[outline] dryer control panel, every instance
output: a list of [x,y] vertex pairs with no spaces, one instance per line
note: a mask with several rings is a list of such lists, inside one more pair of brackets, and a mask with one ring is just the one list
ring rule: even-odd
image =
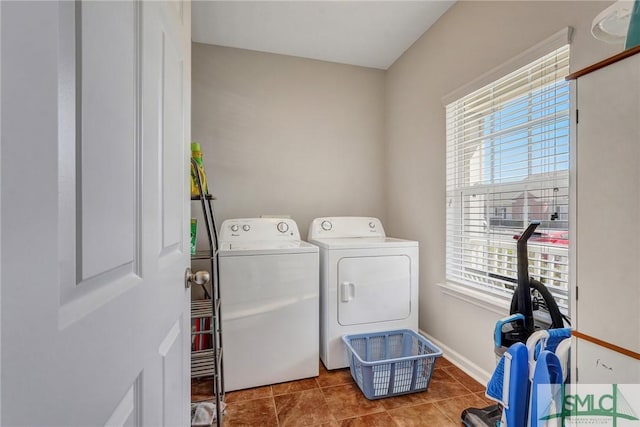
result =
[[300,236],[296,221],[288,218],[243,218],[241,219],[235,219],[225,220],[222,224],[220,232],[220,242],[242,242],[265,241],[300,241]]
[[320,238],[343,238],[366,237],[386,237],[381,221],[377,218],[369,217],[323,217],[314,219],[309,229],[308,239],[312,240]]

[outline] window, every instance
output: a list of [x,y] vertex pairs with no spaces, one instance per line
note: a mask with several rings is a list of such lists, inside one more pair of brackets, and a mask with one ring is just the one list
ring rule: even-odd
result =
[[516,236],[526,228],[530,221],[537,220],[541,223],[528,244],[530,275],[545,284],[555,296],[561,306],[567,307],[568,276],[569,164],[569,85],[564,79],[569,70],[569,46],[566,45],[477,90],[446,105],[447,175],[446,275],[448,281],[507,296],[511,295],[517,277]]

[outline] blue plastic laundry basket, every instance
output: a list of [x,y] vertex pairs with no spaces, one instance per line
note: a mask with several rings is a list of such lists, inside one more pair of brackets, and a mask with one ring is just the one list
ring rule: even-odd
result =
[[442,351],[428,340],[412,330],[405,329],[401,330],[343,336],[342,339],[347,347],[351,374],[365,396],[370,400],[427,390],[434,368],[436,358],[442,355]]

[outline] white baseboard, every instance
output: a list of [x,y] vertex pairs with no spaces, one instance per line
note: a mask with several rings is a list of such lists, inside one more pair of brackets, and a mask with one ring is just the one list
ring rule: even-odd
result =
[[491,376],[492,372],[488,372],[477,365],[468,359],[464,357],[443,343],[422,330],[418,331],[443,351],[445,358],[483,385],[487,384]]

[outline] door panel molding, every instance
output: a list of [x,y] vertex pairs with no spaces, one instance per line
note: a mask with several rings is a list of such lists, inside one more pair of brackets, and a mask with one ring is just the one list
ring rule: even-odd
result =
[[176,383],[175,377],[172,373],[183,368],[183,360],[189,356],[185,354],[180,332],[184,330],[182,326],[182,319],[177,319],[176,323],[172,326],[159,348],[159,353],[162,358],[162,377],[163,421],[163,426],[169,426],[180,425],[181,411],[176,411],[175,405],[171,405],[170,402],[178,400],[184,393],[184,383]]
[[[162,40],[161,109],[160,160],[159,164],[162,178],[160,191],[162,234],[160,257],[163,257],[173,252],[184,251],[183,231],[181,226],[176,228],[176,224],[184,224],[183,212],[181,203],[184,193],[182,177],[185,172],[183,167],[178,167],[174,159],[183,156],[182,146],[175,142],[183,140],[185,122],[184,117],[184,61],[180,53],[179,46],[174,46],[167,34],[163,32],[161,36]],[[169,120],[178,116],[180,120]]]
[[178,319],[171,328],[163,340],[158,348],[158,354],[163,357],[166,357],[169,352],[171,348],[175,343],[180,334],[180,319]]
[[129,262],[133,262],[135,257],[136,197],[140,192],[136,190],[136,168],[135,157],[140,142],[136,135],[138,84],[138,58],[139,22],[137,18],[138,2],[113,3],[107,2],[87,2],[82,4],[79,23],[81,41],[76,48],[76,64],[80,63],[81,75],[76,74],[77,85],[81,86],[79,110],[81,115],[81,120],[76,138],[78,146],[76,161],[76,202],[79,225],[77,240],[78,246],[76,268],[76,279],[78,284],[89,278]]
[[139,384],[140,380],[140,375],[127,391],[121,401],[119,402],[111,416],[105,424],[105,426],[112,427],[120,427],[137,426],[141,425],[139,421],[139,416],[140,412],[138,408],[138,404],[140,400],[138,395],[140,388]]
[[113,275],[105,274],[101,276],[90,292],[79,293],[73,299],[60,305],[58,312],[58,329],[62,330],[81,320],[86,316],[90,315],[116,298],[134,288],[138,285],[142,283],[142,278],[131,272],[118,276],[121,272],[116,269]]
[[[60,51],[58,80],[59,108],[58,152],[60,169],[58,210],[59,214],[60,304],[60,325],[67,325],[102,305],[91,304],[82,310],[83,314],[73,307],[80,305],[80,301],[97,301],[88,294],[97,292],[108,301],[137,283],[143,272],[143,252],[142,142],[141,113],[142,97],[142,36],[141,32],[142,12],[140,2],[113,4],[102,3],[60,2],[59,7],[59,41]],[[108,32],[118,33],[115,42],[100,35]],[[118,58],[121,62],[119,67],[107,67]],[[110,117],[114,123],[103,123],[102,117]]]

